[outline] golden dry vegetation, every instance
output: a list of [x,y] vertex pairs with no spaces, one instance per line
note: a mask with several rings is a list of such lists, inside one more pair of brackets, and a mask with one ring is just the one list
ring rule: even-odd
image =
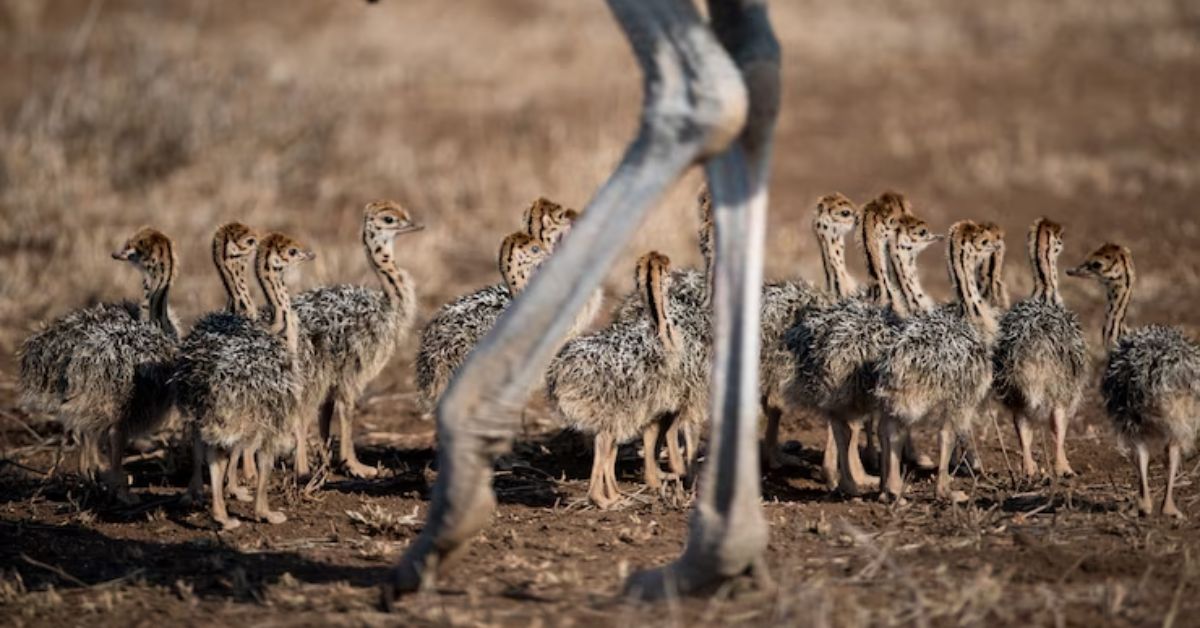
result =
[[[436,0],[237,2],[226,0],[2,0],[0,12],[0,446],[7,452],[0,471],[0,618],[17,625],[237,622],[379,624],[372,586],[418,527],[427,503],[430,424],[414,409],[410,340],[361,403],[369,460],[389,469],[377,483],[334,480],[322,491],[283,486],[292,520],[284,527],[245,526],[234,535],[213,535],[203,515],[170,501],[181,476],[171,464],[137,466],[140,486],[161,498],[136,511],[110,511],[71,476],[43,477],[59,437],[54,427],[17,409],[13,350],[40,322],[89,302],[137,294],[135,272],[108,259],[108,252],[144,223],[177,239],[182,269],[173,303],[184,322],[224,302],[207,253],[213,227],[231,218],[299,236],[319,251],[300,285],[372,280],[357,240],[362,205],[378,197],[400,199],[429,227],[396,243],[398,256],[418,281],[425,316],[452,297],[494,280],[496,248],[538,195],[581,208],[616,163],[637,122],[641,83],[624,41],[600,0]],[[996,4],[947,0],[775,0],[772,11],[784,51],[784,107],[777,132],[767,275],[820,278],[808,222],[813,199],[836,189],[861,202],[889,187],[904,191],[937,229],[961,218],[994,219],[1009,231],[1009,285],[1018,296],[1031,286],[1023,252],[1025,227],[1040,214],[1065,224],[1068,265],[1107,239],[1131,246],[1140,272],[1131,322],[1165,322],[1200,330],[1195,296],[1200,285],[1200,117],[1200,4],[1186,0],[1013,0]],[[621,574],[675,556],[686,533],[686,511],[645,498],[614,514],[581,509],[588,454],[561,437],[519,446],[516,456],[534,463],[503,470],[496,483],[503,502],[495,523],[438,592],[405,602],[398,621],[411,624],[793,624],[1196,623],[1197,526],[1138,520],[1121,511],[1133,474],[1091,402],[1071,443],[1081,477],[1065,485],[1013,486],[1012,428],[984,429],[980,444],[992,475],[975,483],[969,508],[938,507],[919,479],[913,506],[903,510],[827,497],[809,471],[766,480],[776,591],[730,593],[643,609],[616,601]],[[655,210],[608,280],[613,296],[629,288],[632,259],[653,247],[682,264],[695,263],[693,173]],[[1065,299],[1084,316],[1096,356],[1103,292],[1064,277]],[[947,296],[944,262],[932,251],[923,257],[925,278],[937,297]],[[819,427],[798,421],[787,426],[809,455],[821,443]],[[1200,518],[1200,493],[1185,481],[1181,506]]]

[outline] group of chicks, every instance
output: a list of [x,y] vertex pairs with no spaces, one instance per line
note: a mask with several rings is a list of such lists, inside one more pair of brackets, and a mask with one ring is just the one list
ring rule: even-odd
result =
[[[1072,475],[1065,451],[1066,430],[1082,398],[1088,371],[1086,346],[1077,316],[1064,305],[1058,289],[1058,259],[1063,247],[1063,228],[1044,217],[1031,226],[1027,242],[1034,287],[1031,296],[1010,307],[1002,279],[1005,234],[995,224],[959,221],[944,236],[933,233],[902,195],[887,191],[860,208],[839,193],[819,198],[812,226],[822,255],[823,289],[800,279],[768,282],[762,290],[760,394],[767,421],[764,448],[771,467],[787,461],[778,446],[779,423],[785,409],[817,413],[829,423],[824,469],[830,485],[854,496],[878,487],[885,498],[902,499],[901,463],[918,459],[908,435],[922,423],[939,429],[937,496],[956,502],[967,496],[950,488],[951,453],[994,399],[1011,411],[1021,447],[1024,474],[1035,476],[1032,425],[1047,424],[1055,434],[1054,473]],[[394,260],[393,238],[422,228],[401,205],[384,200],[365,207],[362,242],[382,290],[346,285],[317,288],[290,299],[286,271],[314,257],[312,251],[281,233],[262,235],[238,223],[223,225],[214,235],[213,258],[228,298],[226,310],[203,315],[181,339],[167,302],[177,264],[171,240],[153,228],[140,230],[113,257],[136,264],[145,277],[142,303],[101,304],[66,314],[26,340],[20,350],[21,382],[27,404],[58,415],[66,429],[81,436],[84,467],[92,468],[101,440],[108,446],[107,483],[120,500],[132,499],[120,461],[130,438],[160,426],[172,407],[179,408],[193,444],[195,468],[187,496],[201,497],[204,468],[210,472],[213,518],[225,529],[239,525],[225,507],[225,495],[251,500],[238,478],[255,479],[254,515],[273,524],[287,519],[269,506],[266,487],[277,457],[294,449],[296,472],[308,474],[307,430],[315,416],[325,445],[335,420],[339,427],[338,461],[351,476],[372,477],[377,471],[357,461],[350,421],[355,401],[413,327],[418,308],[412,279]],[[707,416],[712,336],[713,221],[710,196],[703,189],[699,197],[699,243],[705,267],[680,270],[658,251],[638,258],[632,291],[618,303],[607,326],[588,332],[603,303],[599,289],[588,302],[544,374],[544,394],[562,425],[594,439],[589,499],[603,509],[621,501],[615,470],[618,446],[641,437],[646,485],[663,486],[658,452],[665,446],[669,477],[691,475]],[[1127,331],[1124,320],[1135,276],[1129,249],[1108,243],[1067,274],[1098,279],[1108,288],[1109,304],[1103,335],[1110,352],[1101,390],[1118,432],[1134,448],[1139,476],[1138,508],[1145,515],[1153,511],[1146,472],[1151,447],[1166,447],[1169,471],[1162,513],[1182,517],[1172,495],[1180,457],[1190,451],[1200,420],[1200,348],[1176,329],[1156,326]],[[525,211],[523,229],[504,238],[497,263],[503,280],[440,307],[423,329],[415,365],[417,385],[427,410],[433,410],[465,359],[568,235],[578,213],[541,198]],[[921,287],[916,259],[923,250],[943,239],[954,299],[938,304]],[[845,239],[855,232],[865,254],[867,282],[859,288],[845,267]],[[878,462],[881,478],[866,474],[858,441],[865,428]],[[249,287],[254,275],[266,301],[258,308]]]
[[[104,303],[68,313],[26,339],[19,349],[20,381],[26,405],[56,415],[66,430],[81,437],[81,470],[94,472],[101,443],[107,446],[108,462],[104,482],[121,502],[135,502],[121,463],[129,439],[161,426],[173,407],[179,410],[194,450],[193,476],[187,497],[198,500],[203,489],[203,469],[210,470],[213,518],[226,530],[240,524],[225,508],[225,493],[248,502],[252,497],[240,484],[239,475],[257,479],[253,515],[270,523],[284,522],[287,516],[269,507],[267,486],[277,456],[295,449],[297,473],[308,474],[307,433],[313,417],[317,417],[323,442],[328,443],[332,421],[340,424],[339,462],[352,476],[371,477],[377,472],[356,460],[349,417],[363,388],[380,372],[414,322],[417,308],[412,278],[395,263],[392,250],[395,237],[422,228],[402,206],[388,200],[366,205],[361,239],[383,290],[347,285],[319,287],[291,298],[288,288],[290,270],[316,257],[309,248],[282,233],[261,234],[239,222],[222,225],[214,234],[212,256],[227,296],[226,310],[203,315],[182,338],[169,308],[169,294],[178,270],[172,239],[151,228],[141,229],[112,257],[134,264],[143,274],[143,302]],[[257,280],[265,301],[259,308],[250,289],[251,276]]]

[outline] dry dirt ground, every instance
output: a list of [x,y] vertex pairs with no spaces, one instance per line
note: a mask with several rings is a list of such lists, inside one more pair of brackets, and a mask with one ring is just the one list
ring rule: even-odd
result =
[[[42,321],[89,302],[136,294],[134,274],[105,255],[140,224],[153,224],[178,239],[183,270],[173,304],[184,321],[220,305],[220,286],[206,259],[207,238],[219,222],[233,218],[306,237],[321,255],[301,282],[371,281],[356,241],[360,206],[378,196],[399,198],[430,226],[397,246],[419,284],[425,318],[443,301],[494,280],[495,248],[529,201],[542,194],[580,207],[613,166],[636,121],[640,84],[630,55],[601,1],[508,0],[240,3],[227,0],[0,2],[0,598],[0,624],[9,625],[317,624],[678,625],[1041,624],[1200,625],[1200,498],[1193,461],[1180,489],[1187,522],[1140,519],[1127,512],[1134,473],[1090,395],[1069,443],[1078,478],[1059,483],[1015,483],[1012,430],[983,417],[977,437],[989,473],[957,480],[974,496],[966,507],[935,504],[929,478],[912,477],[911,504],[900,508],[829,496],[815,479],[821,435],[816,423],[791,419],[786,436],[809,466],[763,477],[774,589],[735,588],[643,608],[620,600],[620,584],[627,571],[662,564],[681,551],[688,506],[639,492],[637,459],[622,462],[626,506],[604,513],[583,505],[589,455],[577,439],[532,428],[496,475],[501,504],[492,524],[433,592],[404,599],[393,617],[375,612],[375,585],[421,525],[433,477],[432,425],[415,408],[410,339],[360,403],[359,444],[383,476],[367,483],[333,476],[319,489],[280,479],[274,490],[290,521],[216,533],[204,513],[177,503],[187,467],[170,432],[154,438],[132,468],[143,507],[115,509],[55,461],[63,437],[51,423],[18,408],[12,350]],[[1198,327],[1200,146],[1200,5],[1186,0],[1079,0],[964,3],[953,0],[777,0],[772,6],[785,53],[784,90],[773,181],[768,275],[819,277],[807,222],[812,199],[836,189],[861,202],[889,186],[905,191],[937,229],[964,217],[996,220],[1009,231],[1011,287],[1018,296],[1031,286],[1023,254],[1024,228],[1039,214],[1066,224],[1068,264],[1107,239],[1131,246],[1140,271],[1131,320]],[[695,263],[691,174],[653,214],[607,283],[613,296],[627,289],[630,261],[653,246],[682,264]],[[1065,300],[1080,312],[1096,348],[1104,294],[1064,277]],[[935,295],[946,296],[943,264],[929,252],[924,273]],[[530,426],[546,412],[534,403]]]

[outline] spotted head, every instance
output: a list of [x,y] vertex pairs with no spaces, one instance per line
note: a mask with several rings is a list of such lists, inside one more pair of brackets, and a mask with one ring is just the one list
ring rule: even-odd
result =
[[515,296],[525,289],[536,270],[549,255],[550,251],[545,243],[525,232],[515,232],[506,237],[501,246],[498,263],[500,272],[509,289],[511,295]]
[[256,313],[247,282],[252,261],[260,235],[253,229],[239,222],[230,222],[218,227],[213,237],[212,248],[213,261],[224,286],[228,300],[227,306],[230,311],[253,318]]
[[1077,267],[1067,270],[1067,274],[1074,277],[1095,279],[1109,286],[1116,284],[1131,284],[1136,276],[1131,253],[1127,247],[1112,243],[1106,243],[1093,252]]
[[1063,227],[1058,223],[1043,217],[1036,220],[1030,228],[1028,236],[1028,249],[1030,253],[1032,262],[1036,266],[1039,260],[1049,258],[1057,258],[1063,250]]
[[540,196],[524,211],[523,222],[527,234],[543,243],[550,251],[554,250],[561,241],[569,232],[579,215],[577,211],[565,208],[561,205],[545,198]]
[[143,273],[143,289],[145,297],[142,307],[149,319],[159,325],[164,332],[173,337],[177,337],[177,327],[171,315],[168,302],[170,288],[176,276],[177,268],[177,261],[172,240],[161,232],[147,227],[139,230],[125,242],[123,246],[112,254],[112,258],[134,264]]
[[256,253],[259,235],[255,230],[239,222],[232,222],[221,225],[214,234],[213,241],[213,255],[214,261],[219,267],[231,261],[248,259]]
[[265,277],[281,277],[287,270],[305,262],[316,259],[316,255],[313,251],[295,239],[280,233],[270,233],[260,240],[256,251],[257,259],[256,267],[261,280]]
[[369,234],[374,236],[393,237],[400,234],[418,231],[423,229],[424,225],[416,221],[410,212],[398,202],[390,200],[379,200],[368,203],[363,210],[364,226],[364,235]]
[[1106,243],[1094,251],[1078,266],[1067,271],[1069,276],[1099,280],[1106,288],[1108,295],[1108,303],[1103,332],[1104,343],[1111,348],[1115,347],[1125,332],[1125,319],[1136,276],[1131,253],[1127,247],[1112,243]]
[[121,248],[112,253],[112,257],[117,260],[129,262],[133,264],[146,275],[147,279],[153,282],[169,281],[174,279],[176,271],[176,260],[173,241],[160,231],[147,227],[139,230],[124,243]]
[[910,214],[904,214],[896,218],[893,233],[894,246],[900,253],[912,255],[914,257],[933,243],[944,240],[945,236],[933,232],[925,221]]
[[825,235],[837,239],[841,239],[851,232],[861,216],[861,212],[856,205],[845,196],[839,193],[834,193],[821,197],[817,202],[813,222],[813,228],[819,236]]

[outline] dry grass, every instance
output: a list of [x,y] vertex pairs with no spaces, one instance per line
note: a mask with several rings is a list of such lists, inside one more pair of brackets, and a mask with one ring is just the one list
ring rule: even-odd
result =
[[[0,426],[0,446],[33,468],[49,469],[42,427],[15,410],[12,350],[40,321],[88,302],[137,294],[134,272],[106,255],[137,226],[152,223],[177,239],[183,269],[173,301],[185,321],[223,302],[206,250],[213,227],[231,219],[295,234],[315,246],[319,260],[305,269],[300,285],[372,281],[357,243],[361,205],[386,196],[406,203],[430,228],[396,245],[419,285],[424,311],[494,278],[495,249],[531,199],[543,195],[581,207],[615,164],[635,126],[640,96],[636,67],[602,2],[388,0],[372,7],[356,1],[301,0],[280,6],[222,0],[0,0]],[[1009,286],[1018,297],[1031,286],[1021,251],[1025,226],[1042,214],[1066,224],[1068,264],[1107,239],[1131,246],[1140,268],[1133,322],[1168,322],[1200,329],[1193,296],[1200,287],[1200,218],[1193,207],[1200,187],[1200,83],[1200,3],[1172,0],[1020,0],[988,4],[938,0],[778,0],[771,5],[784,49],[784,110],[778,125],[767,274],[818,277],[807,217],[813,198],[837,189],[860,201],[890,186],[906,191],[935,228],[965,217],[996,219],[1010,234]],[[1127,468],[1106,437],[1072,439],[1086,454],[1082,483],[1012,489],[994,431],[983,439],[993,474],[973,485],[975,508],[891,510],[871,504],[822,501],[802,485],[771,486],[772,562],[779,588],[640,609],[611,600],[623,573],[676,555],[686,529],[684,513],[639,501],[615,515],[554,505],[560,493],[583,494],[580,478],[501,475],[502,510],[443,595],[420,596],[405,606],[401,620],[415,624],[775,623],[785,625],[1157,623],[1194,617],[1196,529],[1154,527],[1112,510],[1128,488]],[[103,624],[153,610],[165,618],[246,617],[283,622],[380,624],[369,586],[412,533],[427,494],[401,477],[364,502],[369,483],[350,483],[313,495],[293,485],[287,507],[300,513],[283,533],[251,528],[234,546],[190,526],[195,516],[158,503],[127,518],[94,510],[80,487],[36,480],[24,502],[0,502],[1,523],[35,549],[64,546],[35,558],[91,585],[83,588],[1,550],[0,615],[19,625],[77,618],[79,608]],[[425,464],[412,449],[411,345],[370,390],[362,431],[393,469]],[[653,246],[683,264],[695,263],[691,173],[654,212],[609,279],[610,291],[626,290],[633,258]],[[1081,312],[1095,345],[1103,297],[1095,288],[1063,278],[1067,302]],[[945,271],[931,252],[923,272],[935,295],[945,295]],[[146,575],[98,589],[160,553],[170,556]],[[1194,487],[1185,485],[1185,510],[1197,511]],[[64,561],[76,549],[92,560]]]

